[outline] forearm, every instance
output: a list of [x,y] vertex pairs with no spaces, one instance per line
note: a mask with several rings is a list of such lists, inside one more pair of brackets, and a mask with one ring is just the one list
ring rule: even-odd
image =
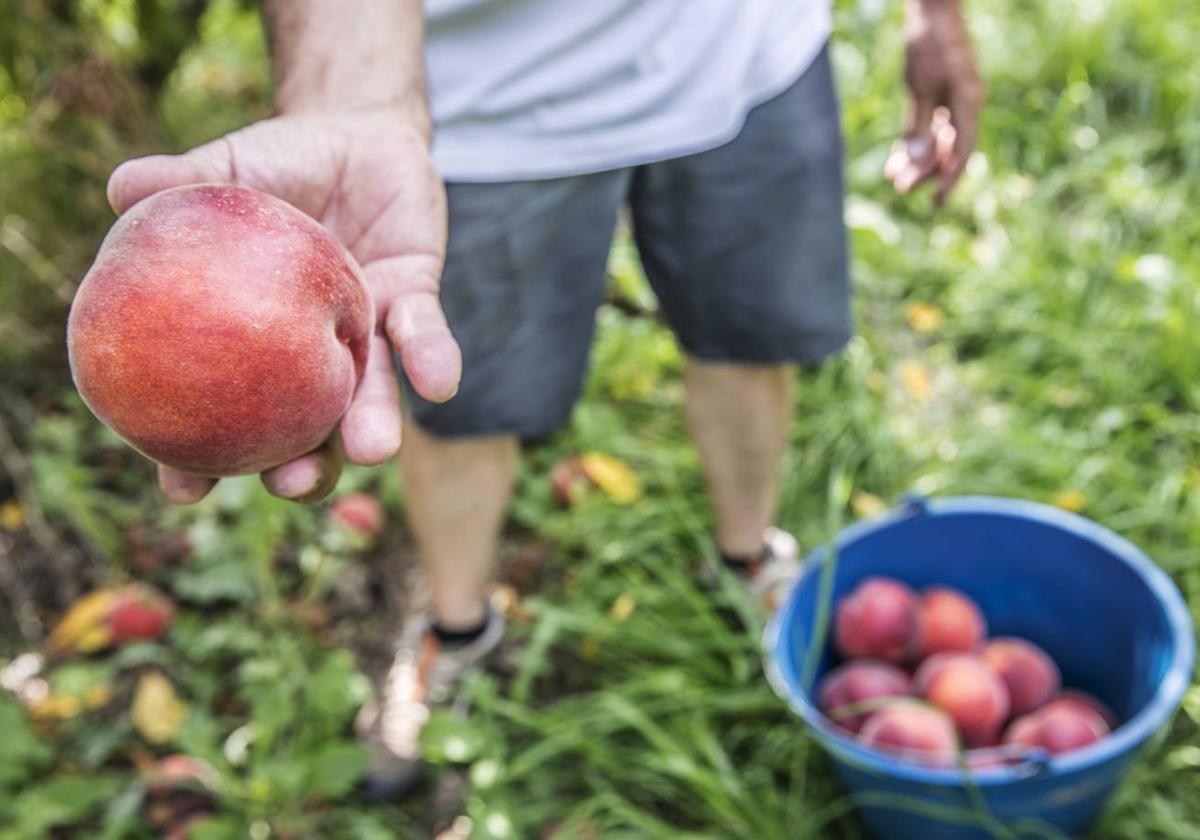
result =
[[264,12],[272,53],[276,86],[275,105],[280,113],[317,110],[344,110],[396,106],[411,114],[426,135],[429,131],[423,63],[423,10],[421,0],[264,0]]

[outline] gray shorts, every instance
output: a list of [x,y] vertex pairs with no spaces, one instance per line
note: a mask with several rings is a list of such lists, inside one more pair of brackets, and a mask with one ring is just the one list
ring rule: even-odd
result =
[[595,313],[605,293],[607,259],[620,207],[628,206],[640,258],[666,320],[687,353],[704,360],[749,363],[814,363],[841,349],[851,335],[839,112],[827,52],[823,50],[809,70],[785,92],[753,109],[736,139],[710,151],[631,168],[556,179],[521,182],[448,184],[450,218],[448,256],[441,291],[442,304],[465,359],[459,394],[445,404],[430,404],[408,390],[409,405],[419,425],[443,437],[514,434],[526,439],[544,436],[565,423],[580,392],[594,330]]

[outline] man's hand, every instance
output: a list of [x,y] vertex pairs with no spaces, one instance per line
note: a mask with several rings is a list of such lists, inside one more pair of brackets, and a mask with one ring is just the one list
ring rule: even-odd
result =
[[937,178],[935,198],[940,205],[957,182],[975,146],[979,110],[984,98],[984,88],[977,72],[970,40],[958,0],[908,0],[906,29],[907,39],[905,78],[912,97],[903,136],[894,146],[885,167],[885,173],[899,193],[907,193],[927,180]]
[[[444,401],[455,394],[461,372],[461,355],[448,327],[437,297],[447,237],[445,191],[430,159],[427,120],[419,108],[409,111],[395,105],[336,113],[305,111],[267,119],[179,156],[158,155],[127,161],[112,174],[107,188],[110,202],[118,215],[148,195],[175,186],[203,182],[226,182],[254,188],[282,198],[315,218],[343,242],[362,267],[376,304],[378,327],[363,378],[340,425],[340,450],[336,438],[315,452],[263,473],[263,482],[273,494],[300,501],[318,500],[332,489],[340,472],[341,450],[350,461],[365,465],[381,464],[397,452],[401,437],[398,387],[391,359],[394,346],[416,392],[430,401]],[[166,496],[177,504],[201,499],[216,482],[159,466],[159,483]]]

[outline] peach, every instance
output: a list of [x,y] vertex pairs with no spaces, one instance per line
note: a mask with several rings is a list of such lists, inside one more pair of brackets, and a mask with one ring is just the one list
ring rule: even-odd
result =
[[1080,705],[1094,712],[1100,716],[1111,730],[1118,727],[1119,721],[1114,713],[1110,708],[1093,696],[1084,692],[1076,690],[1063,690],[1053,697],[1048,705]]
[[836,724],[852,732],[858,732],[870,712],[866,708],[859,714],[838,715],[838,710],[881,698],[910,696],[912,692],[909,678],[906,673],[894,665],[883,661],[859,660],[845,663],[827,674],[822,681],[819,691],[819,706]]
[[581,459],[576,456],[571,456],[558,461],[553,467],[551,473],[551,486],[553,498],[558,506],[564,508],[570,508],[585,494],[591,486],[591,482],[584,470]]
[[946,587],[933,587],[923,592],[919,605],[918,619],[920,651],[924,655],[947,651],[968,651],[974,649],[986,636],[986,623],[981,611],[975,602],[959,591]]
[[285,202],[258,191],[229,185],[201,184],[165,190],[139,202],[116,221],[76,294],[68,320],[68,348],[73,377],[82,397],[99,418],[134,447],[153,460],[190,474],[214,477],[259,472],[302,455],[325,442],[345,412],[365,366],[374,320],[373,304],[358,267],[343,246],[317,222]]
[[914,700],[896,700],[869,716],[859,732],[858,739],[864,746],[896,754],[914,761],[940,765],[953,764],[958,742],[953,722],[943,711]]
[[838,604],[835,617],[835,643],[840,652],[847,657],[873,657],[895,662],[902,662],[911,658],[916,651],[918,629],[917,596],[909,587],[895,580],[882,577],[872,577],[866,579]]
[[1028,747],[1040,747],[1054,754],[1064,753],[1099,741],[1111,731],[1101,715],[1084,704],[1069,698],[1065,701],[1053,701],[1034,712],[1019,717],[1009,726],[1004,739],[1006,744]]
[[993,741],[1009,714],[1010,702],[1006,685],[992,668],[979,656],[967,653],[945,653],[929,658],[917,671],[914,680],[916,688],[926,699],[946,712],[954,721],[969,747],[985,746]]
[[113,643],[118,644],[131,641],[156,639],[164,635],[172,621],[175,611],[173,601],[147,585],[134,583],[126,585],[116,592],[106,619]]
[[1008,688],[1012,705],[1012,714],[1018,715],[1034,710],[1051,698],[1060,689],[1061,679],[1059,669],[1051,657],[1040,648],[1028,641],[1012,637],[1002,637],[991,640],[985,647],[982,654],[985,661],[1001,676]]
[[356,492],[338,498],[330,507],[330,518],[338,525],[365,537],[379,536],[384,526],[384,513],[378,501],[368,493]]
[[988,748],[968,750],[966,764],[971,771],[980,771],[1004,767],[1008,763],[1004,754],[996,749],[989,746]]

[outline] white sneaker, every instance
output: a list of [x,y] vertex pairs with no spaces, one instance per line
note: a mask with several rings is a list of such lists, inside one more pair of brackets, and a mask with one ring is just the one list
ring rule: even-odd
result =
[[739,574],[752,594],[772,613],[777,609],[802,570],[802,563],[798,542],[790,533],[776,527],[768,527],[764,533],[764,550],[761,558],[751,562],[744,573]]
[[432,631],[432,620],[428,614],[416,615],[406,623],[397,646],[395,657],[383,684],[378,701],[363,707],[356,721],[356,727],[370,746],[371,760],[365,784],[367,796],[378,799],[400,797],[420,783],[424,767],[420,751],[419,735],[433,708],[450,703],[456,685],[467,672],[482,665],[498,647],[504,636],[505,622],[502,612],[489,607],[487,624],[482,635],[464,645],[444,645]]

